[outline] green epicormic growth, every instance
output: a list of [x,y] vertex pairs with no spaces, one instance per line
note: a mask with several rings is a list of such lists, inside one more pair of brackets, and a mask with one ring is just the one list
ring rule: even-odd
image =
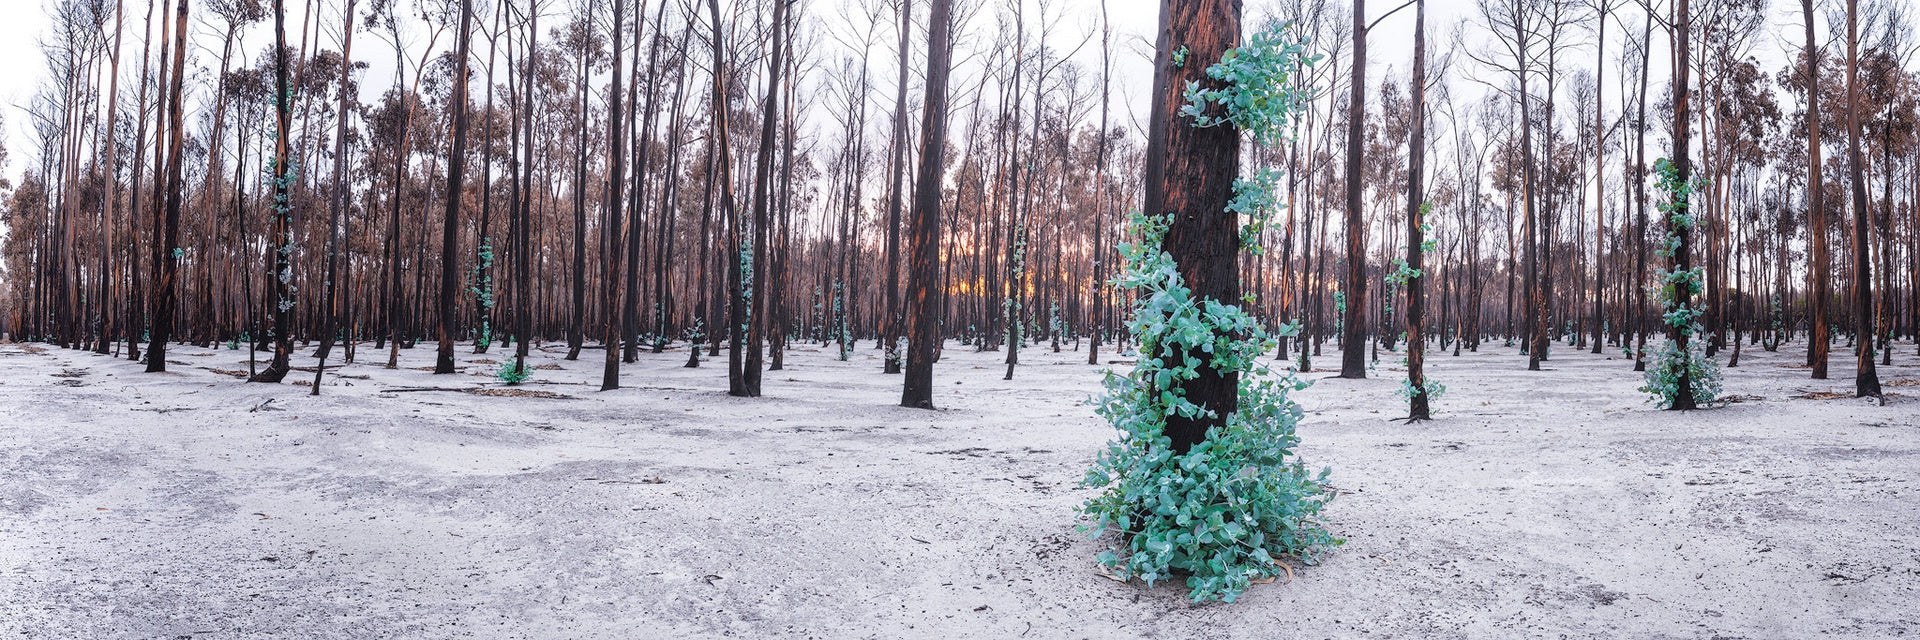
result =
[[1222,83],[1218,88],[1202,88],[1198,82],[1189,82],[1185,90],[1186,104],[1179,113],[1194,120],[1194,126],[1203,128],[1229,124],[1251,135],[1262,144],[1272,145],[1285,142],[1313,93],[1295,80],[1295,72],[1320,60],[1320,55],[1307,53],[1307,42],[1290,23],[1282,23],[1253,34],[1247,45],[1227,51],[1218,62],[1205,69],[1207,76]]
[[[1396,257],[1391,260],[1393,268],[1383,279],[1386,289],[1382,311],[1390,315],[1392,311],[1390,304],[1394,290],[1405,286],[1410,282],[1425,275],[1423,270],[1412,268],[1404,257]],[[1419,226],[1422,238],[1420,249],[1422,255],[1432,253],[1437,249],[1437,239],[1433,237],[1432,224],[1423,222]],[[1445,385],[1427,377],[1422,385],[1430,403],[1437,401],[1446,391]],[[1398,395],[1410,399],[1419,394],[1410,380],[1403,379]],[[1420,205],[1420,217],[1424,220],[1429,216],[1433,208],[1433,203],[1429,201]],[[1403,331],[1400,336],[1401,340],[1410,344],[1409,336]],[[1402,366],[1408,365],[1407,359],[1403,355]]]
[[[1298,442],[1294,429],[1303,412],[1287,395],[1306,386],[1292,371],[1272,371],[1260,357],[1276,347],[1276,337],[1297,335],[1299,326],[1289,323],[1270,333],[1259,319],[1230,302],[1198,297],[1179,275],[1179,267],[1161,245],[1174,216],[1134,213],[1128,226],[1136,241],[1120,245],[1126,268],[1113,284],[1136,293],[1129,329],[1138,340],[1140,356],[1130,372],[1107,371],[1096,411],[1119,431],[1082,482],[1101,492],[1082,506],[1083,530],[1094,537],[1115,534],[1098,560],[1118,577],[1156,582],[1183,575],[1194,601],[1232,601],[1254,581],[1286,573],[1285,556],[1311,564],[1322,553],[1342,543],[1320,521],[1321,508],[1333,497],[1325,482],[1330,470],[1309,471],[1292,451]],[[1293,72],[1315,60],[1287,24],[1255,35],[1247,47],[1230,51],[1206,73],[1224,84],[1218,89],[1187,88],[1188,104],[1181,111],[1197,128],[1229,124],[1269,143],[1283,141],[1309,93],[1294,84]],[[1265,169],[1235,183],[1235,195],[1224,211],[1251,218],[1241,229],[1241,248],[1255,251],[1262,222],[1278,204],[1273,194],[1279,173]],[[1237,410],[1222,417],[1187,398],[1180,383],[1199,378],[1205,368],[1237,378]],[[1164,429],[1172,416],[1219,419],[1203,441],[1179,454]]]
[[[1233,305],[1196,297],[1181,279],[1172,257],[1160,248],[1170,217],[1133,216],[1131,227],[1140,240],[1120,247],[1128,268],[1114,284],[1135,291],[1137,300],[1129,327],[1138,338],[1142,354],[1131,373],[1107,372],[1097,412],[1121,432],[1091,468],[1082,484],[1104,490],[1081,508],[1090,534],[1118,533],[1115,544],[1101,553],[1098,560],[1120,577],[1145,579],[1149,584],[1183,573],[1194,600],[1234,600],[1252,581],[1284,573],[1281,556],[1295,556],[1311,564],[1319,552],[1341,543],[1319,521],[1320,510],[1333,495],[1324,488],[1328,470],[1310,473],[1292,452],[1298,440],[1293,430],[1303,412],[1286,394],[1307,385],[1290,372],[1273,372],[1260,357],[1276,345],[1257,318]],[[1195,417],[1214,413],[1186,399],[1176,383],[1198,377],[1205,363],[1191,356],[1170,359],[1156,355],[1209,353],[1213,370],[1238,374],[1238,409],[1185,454],[1176,454],[1164,429],[1169,416]],[[1297,325],[1284,325],[1276,335],[1297,335]]]
[[495,300],[493,289],[492,267],[494,258],[490,239],[483,237],[478,248],[476,263],[468,274],[469,284],[466,291],[475,296],[480,324],[475,340],[477,348],[484,349],[490,346],[493,338],[490,323]]
[[[1709,407],[1720,398],[1722,377],[1717,363],[1706,355],[1699,338],[1705,330],[1697,321],[1704,311],[1692,304],[1695,296],[1704,292],[1704,269],[1696,267],[1688,270],[1667,269],[1656,273],[1661,284],[1658,296],[1664,310],[1663,321],[1688,340],[1684,349],[1674,340],[1668,339],[1659,347],[1653,364],[1646,369],[1645,383],[1640,390],[1649,394],[1659,408],[1671,408],[1682,393],[1690,394],[1696,407]],[[1682,247],[1682,236],[1696,226],[1690,210],[1689,197],[1705,183],[1698,180],[1682,180],[1675,165],[1669,159],[1661,158],[1655,162],[1656,187],[1666,194],[1665,202],[1657,204],[1667,231],[1656,251],[1661,257],[1671,259]],[[1682,390],[1680,386],[1683,372],[1687,374],[1689,388]]]

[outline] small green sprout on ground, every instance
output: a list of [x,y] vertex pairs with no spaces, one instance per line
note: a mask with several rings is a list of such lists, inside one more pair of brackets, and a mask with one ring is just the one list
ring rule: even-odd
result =
[[514,361],[502,362],[501,367],[497,370],[495,376],[506,385],[518,385],[530,378],[532,369],[528,368],[524,370],[516,367]]

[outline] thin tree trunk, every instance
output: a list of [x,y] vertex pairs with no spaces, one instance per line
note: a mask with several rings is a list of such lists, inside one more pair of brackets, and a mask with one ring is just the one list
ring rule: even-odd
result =
[[1870,224],[1864,162],[1860,141],[1861,134],[1860,115],[1863,105],[1858,84],[1858,57],[1857,0],[1847,0],[1846,6],[1848,43],[1847,78],[1849,107],[1847,111],[1850,174],[1853,208],[1852,250],[1856,364],[1856,397],[1877,397],[1884,401],[1874,359],[1874,348],[1877,332],[1872,295]]
[[1808,363],[1812,368],[1811,379],[1827,379],[1830,341],[1826,306],[1831,297],[1829,272],[1831,263],[1827,235],[1827,223],[1824,202],[1822,168],[1822,148],[1819,140],[1820,116],[1818,81],[1820,71],[1818,46],[1815,37],[1813,0],[1801,0],[1806,43],[1804,54],[1806,58],[1808,151],[1807,196],[1809,210],[1808,235],[1811,246],[1809,277],[1811,288],[1809,299]]
[[[1675,111],[1673,122],[1674,164],[1677,182],[1688,185],[1692,181],[1690,155],[1690,104],[1688,79],[1690,54],[1690,0],[1677,0],[1674,33],[1674,62],[1673,103]],[[1687,214],[1692,202],[1679,203],[1676,211],[1667,213],[1669,229],[1679,242],[1672,255],[1672,273],[1686,273],[1692,269],[1692,235],[1686,226],[1675,226],[1671,220]],[[1689,366],[1682,362],[1661,364],[1676,368],[1675,392],[1670,409],[1689,410],[1697,408],[1692,390],[1693,384]],[[1670,325],[1668,333],[1678,353],[1691,358],[1689,347],[1690,328]],[[1692,307],[1692,293],[1682,288],[1672,294],[1676,305]]]
[[624,306],[622,302],[621,265],[623,241],[622,191],[626,182],[622,103],[625,91],[622,75],[623,23],[625,8],[624,0],[612,0],[611,56],[612,70],[609,79],[609,101],[607,113],[609,145],[606,205],[606,223],[603,229],[604,242],[605,278],[604,300],[606,319],[603,337],[604,362],[601,391],[620,389],[619,368]]
[[1408,422],[1430,420],[1430,398],[1424,372],[1425,338],[1425,283],[1430,277],[1423,272],[1424,237],[1423,218],[1426,207],[1423,192],[1426,108],[1425,103],[1426,68],[1424,18],[1426,0],[1416,0],[1414,40],[1414,56],[1411,79],[1411,114],[1412,124],[1408,148],[1408,174],[1406,263],[1411,272],[1406,284],[1407,307],[1406,314],[1408,384],[1411,388]]
[[457,286],[459,281],[458,238],[460,208],[462,204],[469,108],[468,74],[471,36],[471,0],[462,0],[455,52],[452,95],[449,106],[453,111],[441,248],[441,277],[436,325],[438,348],[434,374],[450,374],[455,372],[453,325],[457,308]]
[[1362,210],[1363,150],[1362,145],[1365,113],[1366,41],[1365,0],[1355,0],[1353,12],[1353,46],[1348,115],[1346,174],[1346,246],[1347,278],[1345,284],[1346,307],[1343,328],[1341,378],[1362,379],[1367,376],[1364,348],[1366,335],[1366,230]]

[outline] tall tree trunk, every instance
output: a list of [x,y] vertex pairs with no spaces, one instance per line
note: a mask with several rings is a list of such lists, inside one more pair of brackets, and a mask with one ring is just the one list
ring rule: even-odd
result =
[[[1690,155],[1690,103],[1688,74],[1690,70],[1690,0],[1677,0],[1675,11],[1673,69],[1673,107],[1675,111],[1673,122],[1674,163],[1677,180],[1680,184],[1688,184],[1692,181]],[[1692,235],[1687,227],[1667,223],[1679,242],[1671,257],[1673,273],[1685,273],[1692,270]],[[1676,389],[1670,409],[1689,410],[1697,408],[1692,390],[1693,382],[1688,366],[1683,363],[1662,365],[1676,367]],[[1669,325],[1668,334],[1678,352],[1691,358],[1688,343],[1691,330],[1687,327]],[[1677,305],[1691,307],[1692,293],[1683,287],[1672,293]],[[1690,200],[1679,205],[1676,211],[1666,212],[1669,220],[1688,214],[1693,204]]]
[[729,395],[743,397],[758,396],[757,390],[747,386],[743,351],[748,314],[744,298],[742,276],[744,255],[739,217],[734,210],[733,171],[728,129],[728,96],[726,83],[725,38],[717,0],[708,0],[713,38],[709,41],[713,57],[713,136],[719,163],[710,178],[718,183],[719,203],[727,228],[725,245],[720,253],[729,262],[726,268],[728,323],[724,329],[729,343]]
[[346,168],[346,151],[347,125],[351,102],[352,42],[355,0],[347,0],[343,9],[342,56],[333,163],[329,190],[330,200],[327,245],[325,253],[325,298],[320,333],[321,345],[315,355],[320,364],[316,368],[313,394],[318,395],[322,373],[334,342],[340,320],[339,253],[338,246],[341,221],[345,214],[348,186],[343,180]]
[[294,306],[291,213],[292,205],[290,160],[291,109],[284,13],[284,0],[274,0],[275,46],[274,54],[275,155],[272,167],[273,187],[271,241],[273,252],[269,282],[270,320],[274,351],[272,360],[267,369],[253,376],[250,381],[276,383],[282,381],[290,369],[291,337],[291,310]]
[[1416,0],[1414,40],[1414,56],[1411,79],[1411,114],[1412,124],[1408,148],[1408,174],[1406,263],[1411,272],[1406,284],[1407,307],[1406,312],[1407,351],[1406,355],[1408,378],[1411,389],[1408,422],[1430,420],[1430,398],[1424,373],[1425,329],[1425,283],[1430,277],[1423,272],[1424,237],[1423,218],[1426,207],[1423,192],[1426,111],[1425,106],[1426,65],[1424,22],[1425,0]]
[[434,374],[450,374],[455,372],[453,325],[457,308],[457,287],[460,277],[458,246],[459,213],[462,205],[469,108],[468,76],[471,34],[471,0],[461,0],[460,16],[454,56],[453,91],[449,106],[453,111],[441,249],[441,276],[436,327],[438,347]]
[[1884,401],[1874,359],[1875,342],[1877,331],[1872,296],[1870,220],[1865,175],[1865,162],[1860,143],[1861,132],[1860,113],[1864,106],[1859,89],[1858,58],[1857,0],[1847,0],[1846,8],[1848,45],[1847,78],[1849,108],[1847,114],[1849,153],[1849,167],[1853,207],[1852,244],[1853,277],[1853,307],[1855,327],[1856,373],[1856,397],[1878,397]]
[[489,49],[487,66],[486,89],[481,155],[481,213],[476,235],[476,261],[474,288],[478,307],[476,316],[479,323],[472,353],[486,354],[497,331],[497,287],[494,280],[495,266],[500,250],[494,241],[492,224],[493,194],[494,143],[495,85],[493,74],[496,67],[498,40],[501,32],[505,10],[495,10],[494,15],[494,28],[488,33]]
[[1538,171],[1534,164],[1530,91],[1528,81],[1528,43],[1531,35],[1523,21],[1515,20],[1515,42],[1519,44],[1517,65],[1518,70],[1523,178],[1522,193],[1524,255],[1525,259],[1523,312],[1525,324],[1521,338],[1522,350],[1528,354],[1528,370],[1539,370],[1543,349],[1539,348],[1547,331],[1544,305],[1539,274],[1539,230],[1542,213],[1536,208],[1537,182]]
[[604,300],[606,319],[603,338],[604,362],[601,391],[619,389],[620,347],[623,326],[622,317],[623,310],[621,276],[623,218],[622,213],[623,202],[622,191],[626,182],[622,103],[626,89],[622,76],[622,58],[625,4],[624,0],[612,0],[611,56],[612,70],[609,79],[609,99],[607,115],[609,145],[606,205],[606,223],[603,229],[605,272]]
[[1606,0],[1600,0],[1598,4],[1596,48],[1594,142],[1595,194],[1594,261],[1594,283],[1591,325],[1592,335],[1591,353],[1600,354],[1603,350],[1605,323],[1605,253],[1604,240],[1606,236],[1605,207],[1606,200],[1604,159],[1606,131],[1604,117],[1603,83],[1605,60],[1604,50],[1606,25],[1608,9]]
[[[635,157],[635,187],[632,195],[631,232],[627,234],[626,283],[624,297],[622,362],[636,362],[639,345],[639,308],[641,277],[639,271],[645,226],[642,222],[641,213],[650,195],[649,172],[652,154],[647,149],[652,143],[656,109],[655,99],[658,86],[658,58],[664,35],[664,16],[668,3],[663,1],[656,12],[655,25],[646,66],[647,84],[641,131],[632,153]],[[637,85],[640,72],[639,55],[640,34],[644,29],[644,1],[636,10],[636,35],[633,50],[634,80]],[[656,288],[654,298],[656,307],[663,305],[664,293]],[[636,89],[628,112],[639,106],[638,90]],[[656,217],[666,218],[669,214],[663,206],[655,212]],[[673,176],[669,173],[662,182],[672,182]]]
[[118,179],[118,146],[115,136],[117,132],[119,91],[118,86],[124,18],[124,2],[116,0],[114,11],[115,19],[112,48],[109,60],[108,99],[106,122],[95,141],[96,169],[102,168],[107,181],[106,190],[107,200],[102,209],[98,227],[98,268],[96,293],[87,299],[96,302],[101,320],[95,340],[95,351],[100,354],[108,354],[114,341],[113,320],[113,307],[103,302],[110,297],[110,281],[114,270],[112,264],[114,242],[112,236],[117,229],[114,219],[118,214],[121,191]]
[[1353,47],[1348,114],[1346,173],[1346,212],[1347,278],[1344,286],[1346,306],[1343,328],[1341,378],[1361,379],[1366,378],[1365,347],[1366,297],[1366,231],[1362,208],[1362,192],[1363,134],[1365,115],[1366,39],[1365,0],[1355,0],[1353,12]]
[[1822,155],[1819,133],[1821,119],[1818,87],[1820,50],[1815,39],[1813,0],[1802,0],[1806,58],[1808,151],[1807,196],[1809,210],[1808,235],[1811,246],[1809,273],[1810,288],[1808,309],[1810,329],[1808,337],[1808,363],[1812,368],[1811,379],[1827,379],[1830,344],[1831,340],[1826,307],[1831,297],[1829,272],[1831,264],[1823,189],[1824,185]]
[[931,0],[925,90],[921,133],[920,156],[909,223],[910,267],[907,296],[909,311],[907,318],[908,347],[901,406],[930,409],[934,407],[932,400],[932,369],[942,337],[941,328],[945,293],[939,285],[942,270],[939,258],[941,204],[948,103],[947,87],[950,68],[950,0]]
[[902,204],[901,182],[905,159],[907,92],[912,4],[909,0],[897,0],[899,11],[898,71],[887,182],[887,220],[885,256],[886,282],[885,307],[880,338],[883,349],[883,372],[890,374],[901,372],[897,348],[900,335],[899,262],[900,223]]
[[[184,144],[184,121],[182,98],[184,79],[186,39],[185,35],[190,9],[188,0],[177,0],[172,54],[171,85],[166,92],[167,128],[166,160],[162,163],[166,183],[161,189],[164,199],[164,223],[155,227],[155,237],[152,244],[156,276],[154,306],[146,372],[166,372],[166,344],[172,337],[179,257],[178,238],[180,217],[182,177],[181,155]],[[163,72],[168,62],[162,59]]]
[[573,224],[572,283],[571,320],[568,331],[568,345],[567,360],[577,360],[584,345],[587,318],[586,277],[586,162],[588,120],[586,108],[589,96],[588,81],[589,52],[583,43],[578,55],[575,85],[577,89],[576,134],[574,146],[573,189]]
[[736,260],[750,266],[750,273],[742,274],[740,285],[745,291],[736,291],[736,297],[745,296],[736,303],[746,305],[747,350],[740,365],[740,395],[757,398],[761,393],[764,342],[768,326],[766,310],[766,281],[772,182],[776,169],[776,135],[779,129],[781,75],[785,68],[785,23],[790,0],[775,0],[772,21],[772,45],[768,63],[768,76],[763,105],[753,199],[750,255]]
[[[152,48],[151,35],[152,19],[156,2],[149,0],[143,31],[143,48],[140,75],[140,92],[138,100],[138,116],[133,143],[134,164],[131,169],[127,229],[128,299],[125,312],[129,320],[124,324],[128,360],[138,362],[141,356],[139,342],[146,327],[147,313],[144,302],[137,227],[140,223],[142,196],[142,180],[144,176],[146,155],[144,149],[148,120],[148,87],[159,83],[148,81],[150,70],[149,65]],[[166,29],[164,13],[162,19],[163,33]],[[156,152],[161,145],[156,141]]]
[[1092,274],[1089,295],[1091,304],[1088,331],[1088,365],[1098,365],[1100,342],[1106,327],[1105,306],[1104,302],[1107,289],[1104,275],[1107,271],[1108,250],[1105,244],[1107,222],[1105,214],[1107,208],[1105,171],[1108,158],[1108,125],[1111,72],[1110,47],[1111,27],[1106,0],[1100,0],[1102,26],[1101,59],[1101,112],[1099,124],[1094,175],[1095,185],[1094,203],[1095,219],[1093,234]]
[[1639,77],[1639,88],[1636,95],[1635,160],[1632,182],[1635,202],[1636,255],[1635,262],[1633,331],[1638,343],[1634,350],[1634,371],[1645,371],[1646,338],[1648,331],[1646,297],[1648,238],[1647,192],[1646,181],[1647,168],[1645,142],[1646,126],[1646,111],[1653,17],[1650,12],[1646,15],[1641,46]]
[[[1173,216],[1162,246],[1176,263],[1181,278],[1197,299],[1236,305],[1240,298],[1237,219],[1227,208],[1238,172],[1240,141],[1238,130],[1231,126],[1196,128],[1179,115],[1186,89],[1192,82],[1212,87],[1219,82],[1206,76],[1205,67],[1240,42],[1240,4],[1234,0],[1162,0],[1147,144],[1144,210]],[[1166,360],[1197,358],[1202,362],[1197,378],[1177,383],[1186,400],[1206,408],[1211,414],[1192,417],[1169,415],[1164,429],[1176,454],[1184,454],[1237,410],[1237,374],[1216,369],[1211,354],[1197,352],[1141,354]],[[1187,49],[1186,63],[1176,67],[1172,60],[1176,49]]]
[[[519,177],[516,183],[515,247],[516,279],[514,298],[516,310],[515,351],[515,374],[521,377],[528,376],[526,362],[533,333],[532,310],[533,301],[531,256],[533,243],[530,220],[532,213],[532,179],[536,155],[533,151],[533,110],[537,102],[532,95],[537,84],[536,72],[538,45],[537,10],[532,10],[537,0],[529,0],[527,35],[527,50],[524,57],[524,70],[521,75],[520,110],[521,125],[515,134],[516,158]],[[524,136],[524,161],[520,161],[522,136]]]
[[[658,247],[655,252],[654,273],[656,298],[654,306],[654,340],[652,352],[663,353],[668,343],[669,329],[673,324],[673,288],[668,266],[675,264],[673,256],[678,244],[674,238],[675,221],[677,214],[682,118],[686,74],[684,62],[688,41],[693,31],[690,27],[685,30],[674,57],[676,79],[673,97],[667,148],[669,155],[659,208],[657,233]],[[664,29],[663,20],[655,29]]]

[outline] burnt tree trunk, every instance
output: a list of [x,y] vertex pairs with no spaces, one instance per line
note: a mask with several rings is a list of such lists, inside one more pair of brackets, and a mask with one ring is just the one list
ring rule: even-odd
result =
[[1364,17],[1365,0],[1355,0],[1353,14],[1353,47],[1348,118],[1346,173],[1346,211],[1347,279],[1345,285],[1346,310],[1343,322],[1341,378],[1361,379],[1366,377],[1365,352],[1366,265],[1365,226],[1362,211],[1362,186],[1363,136],[1365,115],[1366,25]]
[[[718,163],[710,178],[718,184],[719,207],[725,221],[725,242],[720,253],[728,263],[725,269],[728,318],[724,333],[728,341],[729,395],[740,397],[758,396],[758,389],[749,389],[745,375],[744,348],[746,326],[749,320],[743,288],[743,234],[733,192],[733,169],[729,139],[727,106],[729,102],[726,83],[725,40],[718,0],[708,0],[713,38],[710,42],[713,58],[713,103],[716,107],[713,116],[713,137],[717,142],[714,147],[718,155]],[[714,331],[722,331],[722,327],[713,327]],[[720,333],[715,333],[716,344]]]
[[1819,138],[1820,111],[1818,94],[1819,50],[1815,37],[1813,0],[1802,0],[1806,61],[1808,152],[1807,197],[1809,210],[1808,235],[1811,246],[1808,271],[1810,280],[1809,305],[1808,363],[1812,368],[1811,379],[1826,379],[1828,375],[1828,360],[1831,339],[1826,308],[1831,296],[1829,272],[1831,261],[1826,232],[1827,224],[1823,193],[1822,150]]
[[607,110],[608,139],[609,143],[605,225],[602,230],[604,245],[604,311],[606,317],[603,336],[604,362],[601,391],[620,389],[619,375],[624,306],[622,302],[621,264],[623,249],[623,188],[626,181],[622,105],[625,89],[622,76],[623,22],[625,10],[624,0],[613,0],[610,59],[612,66],[609,78],[609,98]]
[[1848,103],[1847,118],[1849,150],[1849,167],[1853,208],[1852,243],[1853,279],[1853,310],[1855,326],[1856,376],[1856,396],[1883,398],[1874,358],[1874,348],[1877,331],[1872,299],[1871,256],[1867,190],[1865,182],[1865,160],[1860,145],[1861,129],[1859,113],[1863,107],[1858,78],[1858,57],[1857,0],[1847,0],[1846,6],[1848,43],[1847,78]]
[[1098,365],[1100,341],[1106,325],[1105,305],[1106,283],[1102,276],[1106,271],[1108,251],[1105,242],[1107,233],[1105,175],[1108,156],[1108,126],[1111,71],[1110,51],[1111,29],[1106,0],[1101,0],[1102,35],[1101,110],[1094,175],[1095,185],[1094,199],[1095,217],[1092,269],[1089,296],[1091,305],[1088,325],[1088,365]]
[[328,234],[325,256],[324,310],[321,319],[320,335],[321,343],[316,355],[322,366],[316,367],[314,394],[318,394],[319,384],[325,361],[331,352],[340,317],[339,257],[338,250],[341,220],[345,214],[347,198],[347,186],[343,179],[346,169],[346,147],[348,115],[351,97],[352,41],[355,0],[347,0],[343,12],[342,57],[336,127],[334,159],[330,181]]
[[[1690,54],[1690,8],[1688,0],[1678,0],[1675,10],[1674,47],[1674,129],[1673,134],[1675,171],[1679,184],[1687,184],[1691,181],[1689,85],[1688,79]],[[1675,228],[1671,220],[1688,213],[1692,203],[1690,199],[1668,215],[1668,227],[1674,230],[1679,242],[1672,255],[1673,273],[1684,273],[1691,270],[1692,235],[1685,226]],[[1670,410],[1689,410],[1697,408],[1692,390],[1692,377],[1687,366],[1678,367],[1675,393]],[[1669,336],[1678,352],[1690,358],[1688,349],[1689,331],[1687,327],[1669,325]],[[1691,304],[1691,290],[1678,289],[1673,294],[1678,304]]]
[[[170,87],[166,91],[167,130],[166,157],[161,168],[165,175],[165,184],[160,188],[164,198],[164,222],[155,226],[152,247],[156,276],[146,372],[166,372],[166,343],[170,339],[174,324],[179,254],[177,250],[180,218],[182,177],[182,149],[184,145],[184,130],[182,96],[185,63],[186,31],[190,9],[188,0],[177,0],[174,31]],[[162,59],[162,70],[167,69],[167,59]]]
[[471,22],[471,0],[462,0],[454,60],[453,94],[449,106],[453,111],[450,146],[441,249],[441,279],[438,301],[439,311],[435,326],[438,347],[434,374],[454,374],[454,347],[453,324],[457,307],[457,287],[459,280],[458,249],[458,221],[462,199],[468,124],[468,76]]
[[768,325],[766,282],[769,262],[767,255],[770,237],[772,184],[776,171],[776,134],[779,130],[782,79],[787,13],[791,0],[775,0],[772,22],[772,45],[768,63],[769,74],[764,99],[753,198],[750,262],[741,266],[750,266],[751,273],[742,278],[740,284],[745,290],[735,295],[744,295],[747,315],[747,349],[741,364],[741,387],[747,397],[761,396],[763,351]]
[[1407,374],[1412,390],[1408,418],[1410,422],[1430,419],[1430,400],[1424,374],[1425,328],[1425,282],[1429,277],[1421,272],[1423,265],[1423,215],[1425,207],[1423,189],[1425,138],[1425,101],[1426,67],[1424,22],[1425,0],[1417,0],[1414,39],[1414,56],[1411,79],[1411,114],[1412,124],[1408,147],[1408,173],[1406,262],[1409,269],[1418,274],[1406,282]]
[[1646,284],[1647,280],[1648,227],[1646,183],[1647,165],[1645,155],[1646,111],[1652,26],[1653,17],[1650,12],[1646,18],[1640,52],[1639,87],[1636,98],[1635,166],[1632,175],[1637,239],[1636,243],[1633,330],[1638,342],[1634,349],[1634,371],[1644,371],[1647,330]]
[[883,346],[883,373],[901,373],[901,368],[897,351],[900,334],[899,263],[900,222],[903,196],[900,186],[904,165],[906,138],[906,106],[912,3],[907,0],[899,0],[899,60],[887,185],[888,200],[885,260],[886,277],[885,306],[880,338]]
[[272,254],[270,261],[269,295],[271,331],[274,347],[273,359],[267,369],[250,377],[248,381],[276,383],[284,379],[290,369],[292,288],[293,270],[291,260],[292,245],[290,176],[289,172],[291,108],[288,84],[287,52],[284,22],[284,0],[274,0],[274,13],[276,44],[274,59],[275,89],[275,155],[271,170],[273,185],[271,240]]
[[[1173,216],[1162,246],[1178,266],[1179,275],[1198,301],[1207,299],[1234,305],[1241,299],[1238,272],[1238,233],[1236,215],[1227,211],[1239,165],[1240,133],[1232,126],[1198,128],[1178,114],[1190,82],[1212,87],[1219,82],[1206,76],[1204,69],[1240,41],[1240,3],[1234,0],[1162,0],[1147,145],[1144,210],[1153,215]],[[1165,428],[1174,452],[1182,454],[1206,438],[1210,428],[1222,424],[1237,408],[1237,375],[1213,368],[1211,353],[1162,353],[1152,355],[1167,361],[1197,356],[1202,363],[1198,377],[1178,385],[1187,400],[1210,411],[1212,416],[1193,417],[1169,416]],[[1174,52],[1183,48],[1187,51],[1185,64],[1174,66]],[[1360,352],[1349,343],[1349,363]]]
[[907,317],[908,346],[901,406],[932,409],[932,366],[938,355],[945,293],[939,285],[941,277],[940,251],[940,222],[948,103],[947,88],[950,65],[950,0],[932,0],[929,17],[929,33],[920,156],[909,223],[909,271],[907,301],[910,312]]

